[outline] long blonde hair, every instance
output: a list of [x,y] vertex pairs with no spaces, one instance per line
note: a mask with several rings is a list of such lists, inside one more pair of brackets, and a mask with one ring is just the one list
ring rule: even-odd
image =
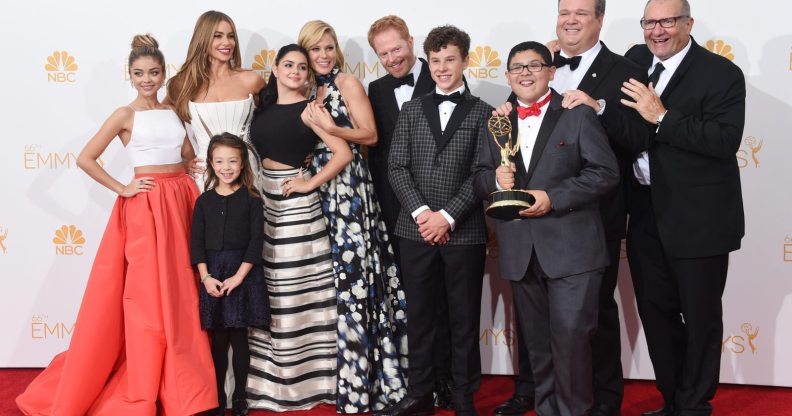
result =
[[339,44],[336,33],[332,27],[327,23],[321,20],[313,20],[306,23],[300,30],[297,41],[298,45],[310,51],[311,47],[317,44],[325,33],[331,34],[336,50],[336,66],[338,66],[341,71],[343,71],[345,62],[343,54]]
[[196,22],[185,61],[177,74],[170,79],[167,85],[168,96],[180,118],[185,121],[190,121],[188,103],[196,93],[207,85],[210,77],[210,63],[209,54],[215,29],[220,22],[226,22],[230,25],[233,32],[237,37],[230,64],[232,71],[241,68],[241,57],[237,31],[234,23],[229,16],[221,12],[211,10],[202,14]]

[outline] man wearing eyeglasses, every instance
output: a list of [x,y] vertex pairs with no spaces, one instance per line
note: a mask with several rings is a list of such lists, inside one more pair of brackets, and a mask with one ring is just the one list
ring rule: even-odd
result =
[[517,107],[509,116],[519,148],[510,166],[502,166],[499,146],[490,133],[480,144],[479,158],[474,171],[474,189],[478,197],[483,198],[500,189],[522,189],[532,194],[537,201],[530,207],[520,212],[521,220],[493,220],[499,243],[500,276],[511,281],[515,312],[528,351],[535,381],[535,408],[538,415],[569,416],[589,415],[593,401],[591,340],[597,327],[597,309],[601,276],[608,262],[604,231],[599,211],[600,199],[619,185],[618,164],[595,112],[586,105],[567,110],[562,107],[563,96],[548,87],[557,69],[552,64],[550,50],[536,42],[523,42],[512,48],[507,59],[506,78],[516,97]]
[[652,127],[644,138],[649,149],[638,157],[633,165],[634,180],[629,199],[630,217],[627,240],[627,251],[638,307],[655,373],[657,387],[664,398],[664,408],[643,415],[708,415],[712,413],[711,400],[714,396],[719,379],[723,327],[721,300],[726,281],[729,253],[739,249],[744,232],[744,218],[740,179],[736,153],[742,138],[745,115],[745,81],[742,71],[730,61],[699,46],[690,35],[694,23],[687,0],[649,0],[640,21],[646,44],[632,47],[626,55],[650,74],[649,86],[634,80],[624,83],[623,91],[631,98],[623,103],[636,109]]
[[[621,92],[622,83],[632,78],[645,81],[647,75],[636,64],[609,50],[600,39],[606,5],[606,0],[559,0],[556,30],[555,55],[554,61],[557,67],[551,86],[564,96],[562,106],[570,109],[584,104],[594,109],[608,134],[608,141],[617,157],[620,172],[627,172],[632,160],[646,148],[644,144],[631,142],[631,138],[643,135],[646,125],[636,111],[621,104],[620,99],[628,97]],[[614,416],[620,414],[623,395],[619,309],[614,297],[617,282],[622,239],[626,236],[626,212],[623,186],[619,186],[601,198],[600,207],[605,233],[609,264],[603,275],[599,294],[598,327],[592,342],[594,404],[592,416]],[[534,380],[530,364],[524,352],[522,334],[518,333],[517,342],[518,348],[519,374],[515,381],[515,392],[510,399],[495,409],[495,416],[520,416],[528,411],[533,401]],[[505,114],[512,110],[508,103],[499,109]]]

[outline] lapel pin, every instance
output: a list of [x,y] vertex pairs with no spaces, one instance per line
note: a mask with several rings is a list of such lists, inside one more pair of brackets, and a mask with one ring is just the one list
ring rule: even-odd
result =
[[595,78],[597,77],[597,74],[596,73],[592,73],[592,77]]

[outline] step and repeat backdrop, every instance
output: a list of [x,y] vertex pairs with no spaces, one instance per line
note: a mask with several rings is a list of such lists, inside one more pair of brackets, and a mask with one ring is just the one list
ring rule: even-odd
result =
[[[42,367],[69,344],[84,287],[115,196],[76,168],[76,156],[110,113],[134,99],[126,65],[132,35],[149,32],[157,38],[166,57],[168,76],[173,75],[182,64],[196,18],[204,11],[217,8],[234,18],[244,65],[267,77],[278,47],[294,41],[304,21],[323,18],[335,27],[347,60],[345,69],[366,84],[385,74],[365,37],[370,23],[386,14],[399,14],[409,23],[419,57],[425,35],[434,25],[454,24],[471,34],[470,66],[465,74],[473,92],[495,106],[509,94],[504,75],[507,53],[514,44],[526,40],[549,41],[555,34],[556,0],[483,2],[479,1],[435,2],[412,0],[393,1],[211,2],[111,1],[82,5],[72,2],[36,1],[7,3],[0,14],[0,33],[6,45],[0,72],[2,81],[0,159],[0,340],[0,367]],[[724,301],[724,326],[721,380],[728,383],[792,386],[792,196],[792,36],[786,16],[792,13],[792,6],[777,2],[772,8],[692,0],[695,39],[709,49],[734,61],[745,72],[748,88],[747,120],[742,143],[736,157],[741,170],[747,223],[742,249],[732,255]],[[484,373],[511,374],[514,367],[516,339],[510,289],[497,272],[498,243],[492,238],[483,290],[480,340]],[[617,296],[622,307],[622,356],[626,378],[650,379],[654,377],[636,308],[626,259],[623,255]],[[601,39],[613,50],[620,54],[644,38],[638,23],[645,2],[632,0],[609,0]],[[101,157],[102,166],[123,182],[134,174],[119,142],[115,140]]]

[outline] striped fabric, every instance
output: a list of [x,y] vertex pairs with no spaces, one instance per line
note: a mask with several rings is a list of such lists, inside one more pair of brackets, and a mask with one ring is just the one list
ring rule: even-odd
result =
[[298,174],[296,170],[263,170],[262,181],[265,197],[265,239],[263,255],[265,276],[270,297],[272,324],[269,330],[250,329],[251,366],[247,386],[250,407],[278,411],[308,409],[320,403],[334,403],[336,388],[336,326],[337,322],[336,295],[329,240],[318,194],[294,194],[287,198],[281,195],[281,184],[284,179]]

